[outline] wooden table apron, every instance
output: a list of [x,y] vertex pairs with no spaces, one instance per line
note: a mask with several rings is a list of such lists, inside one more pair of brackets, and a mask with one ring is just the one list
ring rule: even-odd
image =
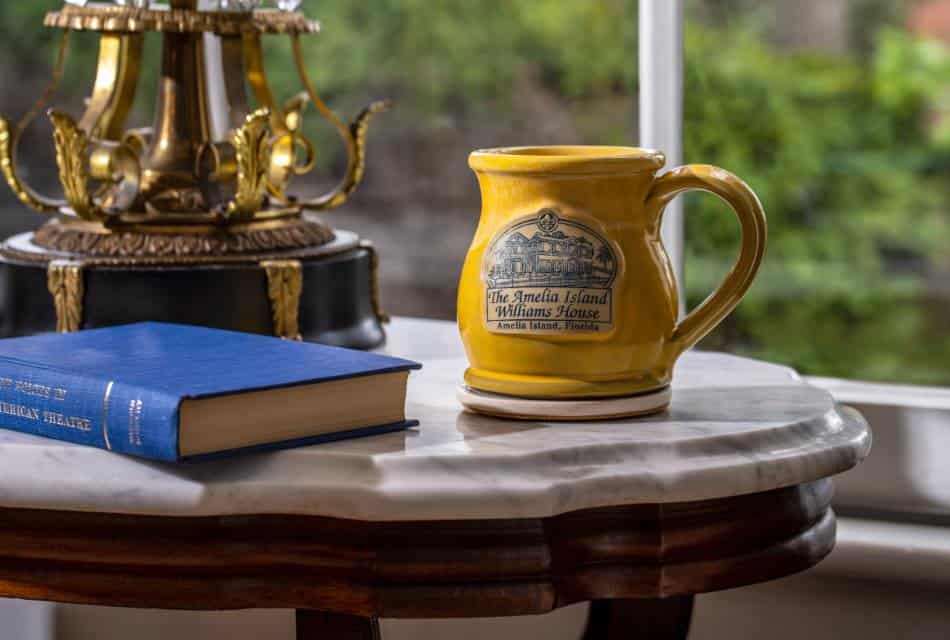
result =
[[75,603],[172,609],[294,608],[319,610],[346,616],[411,618],[505,616],[543,613],[578,601],[670,598],[754,583],[797,572],[815,564],[833,548],[835,533],[831,483],[828,479],[762,493],[694,502],[631,505],[584,510],[546,518],[412,522],[367,522],[323,517],[270,515],[211,517],[166,517],[0,508],[0,596]]

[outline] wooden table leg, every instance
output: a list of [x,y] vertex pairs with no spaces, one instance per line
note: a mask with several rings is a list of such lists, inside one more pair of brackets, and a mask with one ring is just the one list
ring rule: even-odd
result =
[[693,605],[693,596],[659,599],[642,599],[596,600],[591,602],[589,617],[582,640],[684,640],[688,637]]
[[296,640],[381,640],[380,631],[377,617],[369,618],[316,611],[297,609],[296,614]]

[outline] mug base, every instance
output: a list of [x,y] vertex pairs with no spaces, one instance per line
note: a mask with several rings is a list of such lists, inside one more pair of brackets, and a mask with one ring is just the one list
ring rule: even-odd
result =
[[554,400],[550,399],[517,397],[477,390],[461,383],[456,390],[457,399],[468,410],[478,413],[506,419],[556,421],[589,421],[625,418],[649,415],[663,411],[668,407],[672,393],[669,387],[637,395],[596,399],[572,399]]
[[663,375],[662,370],[649,373],[617,374],[613,377],[584,375],[517,374],[470,367],[465,371],[462,383],[477,391],[511,397],[547,399],[558,401],[572,400],[589,401],[612,398],[626,398],[656,392],[670,385],[670,374]]

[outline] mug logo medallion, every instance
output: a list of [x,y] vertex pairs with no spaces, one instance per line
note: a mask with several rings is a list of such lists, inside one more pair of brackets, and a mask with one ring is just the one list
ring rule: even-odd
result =
[[603,333],[613,329],[613,298],[618,262],[612,245],[590,227],[576,220],[562,217],[554,208],[544,208],[534,215],[511,224],[494,237],[485,254],[483,277],[485,289],[485,322],[489,331],[497,333]]

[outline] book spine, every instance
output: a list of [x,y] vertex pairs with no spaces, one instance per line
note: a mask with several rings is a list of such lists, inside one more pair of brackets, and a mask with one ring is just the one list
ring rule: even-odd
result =
[[105,380],[19,362],[0,359],[0,427],[46,437],[159,460],[178,460],[178,399],[166,394],[111,380]]

